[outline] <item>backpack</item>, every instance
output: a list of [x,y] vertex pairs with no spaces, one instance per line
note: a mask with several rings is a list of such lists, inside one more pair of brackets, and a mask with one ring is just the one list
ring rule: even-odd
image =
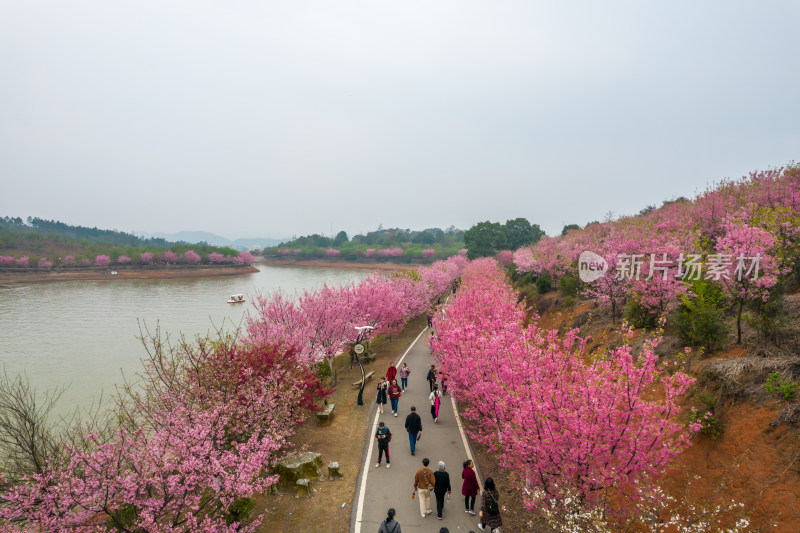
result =
[[499,515],[499,507],[497,502],[487,490],[487,494],[490,498],[486,505],[486,508],[489,515]]

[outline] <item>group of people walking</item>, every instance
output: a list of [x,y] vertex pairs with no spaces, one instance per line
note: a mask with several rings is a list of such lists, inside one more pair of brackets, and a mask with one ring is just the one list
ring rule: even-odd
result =
[[[377,395],[376,402],[378,406],[379,413],[383,413],[388,400],[391,405],[393,415],[397,418],[398,404],[400,398],[407,387],[410,370],[404,362],[400,371],[394,366],[394,362],[391,362],[389,367],[385,376],[380,379],[377,388]],[[401,384],[397,383],[397,376],[400,376]]]
[[[467,459],[462,464],[462,495],[464,499],[465,513],[476,515],[475,506],[477,497],[480,492],[479,522],[478,527],[481,531],[493,531],[499,533],[502,523],[499,512],[499,494],[491,477],[486,478],[482,493],[474,468],[473,460]],[[450,500],[452,489],[450,477],[444,461],[438,461],[436,472],[429,468],[430,461],[427,457],[422,459],[422,467],[414,474],[412,497],[418,499],[421,517],[425,517],[432,514],[432,496],[436,503],[437,518],[442,520],[445,503]],[[398,401],[408,387],[408,378],[411,371],[404,362],[399,370],[392,362],[377,386],[377,394],[376,401],[379,413],[383,413],[388,400],[390,402],[393,416],[398,416]],[[446,379],[432,364],[426,376],[430,388],[431,416],[434,423],[438,423],[441,397],[446,391]],[[380,467],[385,458],[386,468],[390,468],[389,444],[392,438],[391,432],[384,421],[380,421],[375,433],[378,451],[378,457],[375,467]],[[422,435],[422,420],[415,407],[412,405],[405,421],[405,428],[409,438],[410,453],[413,457],[416,452],[416,447]],[[396,518],[396,509],[388,509],[387,518],[381,524],[379,533],[401,533],[401,527]],[[401,384],[396,383],[399,375]],[[441,380],[441,389],[437,381]],[[441,530],[447,533],[447,527]]]

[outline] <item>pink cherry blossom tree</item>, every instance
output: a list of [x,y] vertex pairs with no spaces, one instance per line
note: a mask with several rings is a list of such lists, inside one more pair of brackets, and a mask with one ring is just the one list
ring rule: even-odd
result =
[[513,261],[514,256],[514,252],[507,250],[502,250],[497,253],[497,259],[500,264],[504,266],[509,266]]
[[248,265],[252,264],[255,260],[254,256],[249,252],[245,251],[246,252],[240,252],[240,253],[238,257],[241,261],[243,264],[247,264]]
[[184,253],[184,258],[187,264],[191,265],[195,265],[200,264],[201,260],[201,256],[192,250],[189,250]]
[[178,259],[176,253],[172,251],[166,251],[163,255],[164,261],[168,264],[176,264]]
[[331,248],[326,250],[326,255],[329,257],[337,257],[341,255],[341,254],[340,250]]
[[724,234],[717,241],[716,248],[717,254],[710,257],[721,269],[707,271],[706,278],[720,282],[737,307],[737,344],[741,344],[741,318],[744,304],[749,301],[761,300],[766,301],[769,296],[769,289],[775,285],[781,272],[770,252],[776,241],[775,237],[764,229],[749,224],[749,215],[745,212],[741,211],[727,217],[723,225]]
[[117,260],[117,263],[123,265],[129,264],[131,262],[131,258],[123,255],[124,256],[120,256]]
[[53,263],[46,258],[40,258],[37,263],[37,268],[41,270],[49,270],[53,268]]
[[[660,364],[654,352],[659,336],[646,340],[640,354],[635,355],[632,348],[632,329],[622,326],[623,343],[617,348],[587,357],[584,340],[574,330],[562,336],[558,332],[539,329],[536,319],[525,328],[526,312],[504,275],[492,259],[473,260],[462,276],[463,285],[442,319],[438,314],[433,321],[437,334],[431,345],[442,370],[450,377],[454,396],[465,406],[464,416],[476,422],[470,434],[494,450],[521,490],[526,507],[537,512],[566,515],[599,508],[603,513],[630,512],[640,494],[647,493],[677,455],[688,446],[697,424],[687,429],[680,419],[680,398],[694,380]],[[664,390],[662,395],[652,395],[656,389]]]
[[16,266],[21,267],[28,267],[29,265],[29,259],[26,255],[22,257],[18,258],[15,260]]
[[220,264],[224,262],[226,257],[222,254],[217,252],[213,252],[209,254],[209,262],[213,264]]
[[228,515],[234,502],[261,492],[277,481],[277,476],[263,473],[275,465],[294,427],[304,415],[298,406],[309,403],[305,391],[324,394],[318,385],[308,384],[309,372],[299,371],[295,352],[278,350],[269,346],[240,345],[223,338],[167,349],[159,339],[155,341],[144,371],[143,391],[129,391],[119,406],[119,422],[109,433],[89,432],[84,445],[68,446],[70,457],[64,464],[46,464],[40,472],[3,491],[4,506],[0,507],[0,525],[21,524],[25,530],[50,531],[95,531],[109,527],[126,531],[197,532],[255,531],[261,520],[260,515],[245,526]]
[[71,255],[67,255],[63,260],[63,264],[66,266],[74,266],[75,264],[75,258]]
[[16,259],[12,256],[0,256],[0,266],[10,266],[14,264]]
[[142,252],[140,255],[140,260],[142,264],[144,264],[148,265],[153,263],[154,258],[152,253],[150,252]]
[[423,249],[421,253],[423,259],[428,260],[432,259],[434,257],[435,253],[435,249],[431,248],[427,249]]
[[95,259],[95,262],[96,266],[100,266],[102,267],[110,265],[111,261],[108,255],[97,255]]

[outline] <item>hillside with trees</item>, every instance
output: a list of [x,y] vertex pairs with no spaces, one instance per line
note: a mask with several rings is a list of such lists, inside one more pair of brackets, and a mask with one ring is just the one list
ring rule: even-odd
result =
[[391,228],[385,229],[381,227],[364,235],[359,234],[350,238],[344,230],[332,238],[316,234],[301,237],[274,247],[264,248],[263,254],[270,257],[296,260],[317,259],[341,260],[353,262],[391,261],[398,263],[416,263],[431,262],[460,254],[466,254],[464,247],[464,231],[452,226],[445,230],[438,228],[430,228],[418,231],[409,229]]
[[29,217],[25,220],[19,217],[0,217],[0,268],[51,270],[55,268],[68,269],[95,266],[103,267],[111,265],[126,266],[136,266],[220,264],[251,264],[254,258],[248,253],[242,253],[232,248],[182,242],[169,242],[160,238],[144,238],[120,231],[74,226],[62,222]]
[[[680,198],[645,208],[637,215],[566,227],[562,233],[512,251],[500,249],[495,258],[473,261],[464,275],[464,285],[444,320],[437,320],[434,352],[447,374],[455,377],[454,389],[472,429],[471,435],[515,482],[529,521],[543,518],[558,531],[762,531],[774,526],[780,531],[798,531],[800,518],[793,508],[800,485],[797,463],[800,414],[800,166],[790,165],[716,183],[693,199]],[[501,246],[502,232],[486,223],[487,242]]]

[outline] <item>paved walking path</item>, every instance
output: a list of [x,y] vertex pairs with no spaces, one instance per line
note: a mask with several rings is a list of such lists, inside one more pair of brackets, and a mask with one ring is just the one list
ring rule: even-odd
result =
[[[396,518],[405,533],[417,531],[438,533],[441,527],[447,527],[451,533],[477,531],[477,502],[475,516],[465,513],[461,478],[462,464],[468,458],[473,458],[462,430],[460,417],[456,415],[455,404],[449,395],[442,396],[438,423],[434,423],[430,413],[429,386],[426,377],[431,361],[426,328],[409,347],[400,360],[394,362],[399,369],[404,361],[411,370],[407,391],[400,397],[397,417],[393,416],[390,402],[386,406],[383,414],[378,413],[375,402],[377,382],[371,381],[365,389],[364,402],[372,402],[373,414],[367,437],[369,441],[358,483],[350,529],[351,533],[376,533],[386,516],[386,511],[393,506],[397,513]],[[435,496],[431,495],[431,507],[433,514],[421,518],[418,499],[411,500],[414,476],[425,456],[430,460],[429,468],[435,472],[439,461],[444,461],[451,480],[452,492],[450,501],[445,503],[442,520],[437,520]],[[374,435],[380,421],[384,422],[394,435],[389,448],[392,468],[387,469],[384,462],[379,469],[375,467],[378,451]],[[408,435],[403,426],[413,404],[423,424],[422,436],[416,447],[415,456],[411,456]],[[385,374],[387,368],[375,367],[376,378]]]

